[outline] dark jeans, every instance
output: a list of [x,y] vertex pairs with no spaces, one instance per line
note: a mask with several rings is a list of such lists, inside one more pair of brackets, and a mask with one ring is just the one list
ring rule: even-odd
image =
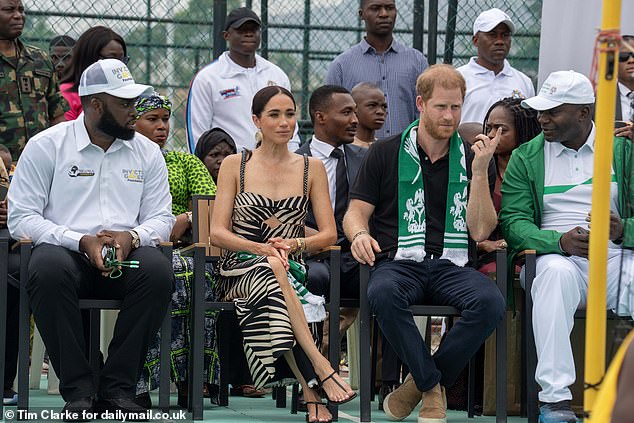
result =
[[[368,290],[369,307],[376,316],[382,331],[398,355],[408,367],[419,390],[427,391],[440,382],[442,386],[451,386],[472,356],[495,328],[498,321],[502,319],[505,308],[505,301],[495,284],[488,278],[472,268],[456,266],[448,260],[427,259],[420,263],[408,260],[384,260],[378,263],[371,272]],[[432,357],[414,322],[409,306],[416,304],[452,305],[462,311],[462,317],[448,333],[435,355]]]
[[[97,394],[102,398],[134,398],[136,382],[143,365],[150,340],[154,337],[166,314],[174,284],[171,262],[156,248],[142,247],[131,252],[128,259],[140,261],[140,269],[123,268],[123,275],[117,279],[104,278],[90,263],[86,256],[59,246],[43,244],[33,249],[29,267],[29,281],[27,287],[35,320],[43,339],[52,364],[60,379],[60,392],[65,401],[70,401]],[[113,338],[108,349],[108,357],[99,376],[99,385],[95,387],[95,381],[85,353],[86,348],[78,302],[79,298],[123,299],[123,303],[116,322]]]

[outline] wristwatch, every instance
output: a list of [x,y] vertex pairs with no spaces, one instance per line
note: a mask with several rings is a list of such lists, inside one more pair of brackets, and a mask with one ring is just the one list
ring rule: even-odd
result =
[[140,238],[136,231],[132,230],[128,231],[132,238],[131,243],[132,249],[136,249],[140,247]]

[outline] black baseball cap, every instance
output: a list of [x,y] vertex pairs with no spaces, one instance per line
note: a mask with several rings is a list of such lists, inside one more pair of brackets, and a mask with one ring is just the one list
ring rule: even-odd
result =
[[248,21],[252,21],[256,22],[261,27],[261,21],[257,14],[250,9],[245,7],[241,7],[231,11],[227,16],[224,30],[226,31],[230,28],[238,28]]

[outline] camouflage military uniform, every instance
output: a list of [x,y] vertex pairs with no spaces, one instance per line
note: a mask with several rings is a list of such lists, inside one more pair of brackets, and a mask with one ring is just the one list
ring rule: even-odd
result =
[[59,86],[52,62],[42,50],[22,43],[16,39],[18,50],[17,56],[5,56],[0,53],[0,142],[8,147],[12,154],[14,161],[18,158],[28,139],[49,126],[50,121],[60,116],[70,108],[59,90]]

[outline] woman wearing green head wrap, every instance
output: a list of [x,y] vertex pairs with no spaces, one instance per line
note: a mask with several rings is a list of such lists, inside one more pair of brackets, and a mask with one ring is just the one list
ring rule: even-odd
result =
[[[169,121],[173,105],[168,98],[157,93],[139,98],[136,103],[138,117],[135,127],[136,131],[158,144],[165,158],[172,201],[172,212],[177,218],[170,240],[186,243],[191,237],[191,195],[213,195],[216,191],[216,186],[204,164],[194,155],[188,153],[166,150],[165,145],[168,138],[170,126]],[[187,408],[187,377],[189,344],[188,319],[190,304],[186,300],[191,297],[189,290],[193,282],[193,261],[191,257],[182,257],[176,250],[173,257],[173,267],[175,275],[175,291],[172,297],[172,335],[171,348],[172,376],[179,390],[178,404]],[[147,407],[151,406],[149,391],[158,387],[159,369],[159,337],[152,342],[148,352],[144,368],[137,385],[137,401]],[[218,359],[215,341],[215,317],[205,316],[205,362],[207,389],[212,394],[218,392]],[[213,270],[209,264],[206,273],[206,299],[213,302],[212,277]]]
[[191,228],[191,195],[213,195],[216,191],[216,187],[205,166],[195,155],[176,151],[169,151],[165,149],[170,127],[169,122],[172,108],[172,104],[168,98],[157,93],[148,96],[138,98],[136,105],[138,119],[135,127],[136,131],[147,137],[160,146],[167,164],[170,189],[172,197],[172,210],[177,220],[171,235],[171,240],[175,242],[180,240]]

